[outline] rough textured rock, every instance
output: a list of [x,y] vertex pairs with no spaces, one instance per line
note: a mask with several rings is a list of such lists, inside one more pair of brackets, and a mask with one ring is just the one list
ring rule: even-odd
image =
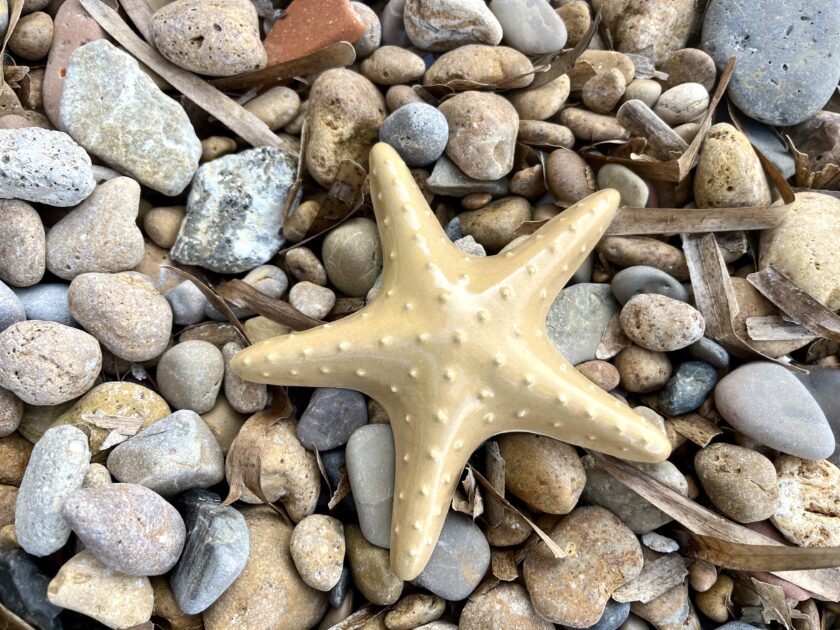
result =
[[14,200],[0,201],[0,280],[15,287],[29,287],[41,281],[45,270],[46,258],[45,231],[40,216],[34,208],[25,202]]
[[158,387],[164,398],[176,409],[189,409],[200,414],[210,411],[214,405],[223,381],[224,371],[224,359],[217,347],[205,341],[197,340],[188,340],[180,343],[167,350],[160,359],[157,370]]
[[620,316],[620,324],[626,335],[635,343],[649,350],[663,352],[678,350],[692,344],[701,338],[705,329],[705,321],[701,313],[686,303],[659,294],[639,294],[632,297],[622,308]]
[[63,207],[76,205],[90,195],[95,185],[90,159],[86,152],[67,134],[33,127],[20,129],[0,129],[0,152],[6,159],[0,172],[0,198],[30,201]]
[[310,450],[326,451],[345,444],[355,430],[367,423],[367,410],[364,396],[357,391],[334,388],[318,388],[314,392],[306,409],[301,416],[297,429],[297,436],[303,446]]
[[195,176],[187,203],[187,213],[171,252],[173,259],[181,263],[198,265],[222,273],[236,273],[252,269],[268,261],[282,246],[283,241],[279,234],[282,227],[282,209],[286,203],[296,174],[297,160],[290,154],[275,148],[262,147],[219,158],[201,166]]
[[527,200],[521,197],[513,196],[496,200],[479,209],[463,212],[458,215],[463,233],[473,237],[478,244],[492,252],[498,252],[511,242],[515,237],[514,231],[523,222],[531,219],[531,207]]
[[66,74],[60,106],[60,123],[79,144],[115,168],[130,175],[141,183],[167,195],[178,195],[188,185],[198,166],[201,145],[183,108],[163,93],[130,55],[121,51],[105,40],[97,40],[81,47],[71,55]]
[[527,592],[521,584],[503,582],[494,588],[485,590],[468,601],[462,610],[458,626],[462,630],[508,630],[512,628],[519,630],[554,630],[554,625],[539,615],[534,609]]
[[309,586],[320,591],[328,591],[336,585],[341,577],[345,552],[345,544],[343,526],[340,520],[321,514],[315,514],[305,518],[295,526],[290,542],[290,553],[300,576]]
[[434,162],[444,152],[448,139],[448,125],[445,117],[439,110],[424,102],[405,104],[387,117],[380,130],[379,135],[380,140],[394,147],[408,166],[424,166]]
[[413,44],[419,48],[434,51],[444,51],[468,44],[483,44],[496,45],[501,41],[503,30],[497,19],[482,0],[406,0],[404,10],[404,24],[406,33]]
[[25,308],[15,293],[4,283],[0,281],[0,333],[13,324],[26,320]]
[[787,455],[781,455],[776,461],[777,478],[779,495],[776,509],[770,520],[785,537],[796,545],[810,547],[828,547],[840,544],[840,516],[837,511],[838,493],[840,486],[840,469],[824,460],[810,461]]
[[184,546],[186,526],[175,508],[154,492],[142,486],[134,484],[117,483],[101,487],[83,488],[72,494],[64,504],[62,512],[73,531],[95,558],[110,568],[129,575],[151,576],[166,573],[175,565]]
[[699,25],[700,11],[692,0],[677,0],[667,3],[651,2],[647,0],[594,0],[593,7],[602,11],[605,25],[609,28],[617,50],[630,53],[642,53],[648,50],[659,63],[664,59],[667,53],[684,47],[689,38]]
[[674,374],[660,394],[659,399],[660,408],[665,413],[672,415],[678,415],[690,412],[700,407],[714,388],[717,382],[717,373],[714,367],[702,361],[688,361],[679,365]]
[[15,531],[18,541],[25,551],[36,556],[46,556],[60,549],[69,539],[71,527],[62,515],[62,508],[66,500],[81,487],[90,462],[90,453],[85,435],[75,427],[59,427],[47,431],[33,450],[18,493],[15,514]]
[[390,547],[392,506],[394,493],[395,455],[392,430],[389,424],[370,424],[357,429],[350,438],[346,446],[347,471],[358,515],[361,531],[366,539],[376,545],[386,548]]
[[473,83],[486,84],[504,84],[509,88],[525,88],[533,82],[533,76],[527,73],[533,72],[533,65],[527,57],[513,48],[502,46],[466,45],[441,55],[428,70],[423,79],[424,85],[450,84],[453,90],[470,90]]
[[613,296],[608,284],[581,283],[562,290],[550,307],[546,323],[549,338],[561,354],[573,365],[596,358],[595,352],[611,319],[619,310],[619,306]]

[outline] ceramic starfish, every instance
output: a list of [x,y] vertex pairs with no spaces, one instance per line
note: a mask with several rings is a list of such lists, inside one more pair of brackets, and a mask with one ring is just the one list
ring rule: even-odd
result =
[[381,403],[390,418],[397,458],[390,555],[393,570],[401,579],[412,580],[422,571],[433,551],[461,473],[471,453],[487,439],[504,432],[533,432],[630,460],[650,462],[665,460],[671,448],[662,430],[586,379],[561,356],[547,336],[545,321],[551,303],[601,237],[617,210],[619,197],[613,189],[599,192],[571,207],[504,254],[490,257],[469,256],[448,239],[396,151],[381,142],[370,153],[371,191],[384,257],[382,284],[377,297],[357,313],[320,327],[267,340],[238,353],[231,363],[235,372],[247,380],[278,385],[347,388],[362,391]]

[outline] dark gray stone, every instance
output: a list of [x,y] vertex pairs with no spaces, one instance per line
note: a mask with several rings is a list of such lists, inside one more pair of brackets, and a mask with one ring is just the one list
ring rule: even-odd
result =
[[[346,474],[346,460],[344,448],[338,448],[333,450],[320,453],[321,460],[324,466],[330,486],[333,490],[340,485],[341,474]],[[347,520],[353,521],[357,520],[357,512],[354,498],[352,492],[346,496],[335,506],[334,511],[339,515],[345,515],[349,517]],[[330,497],[325,497],[327,503]]]
[[717,373],[714,367],[702,361],[690,361],[681,364],[667,383],[660,394],[659,400],[662,410],[671,415],[680,415],[699,408],[717,383]]
[[198,614],[207,608],[220,597],[244,569],[249,553],[249,536],[244,517],[234,507],[221,505],[218,497],[209,492],[189,491],[179,502],[187,530],[186,544],[183,553],[170,578],[171,587],[180,608],[188,614]]
[[[187,213],[171,252],[173,259],[180,263],[197,265],[222,273],[237,273],[249,270],[268,261],[280,248],[284,242],[280,234],[282,227],[282,211],[296,177],[297,159],[290,154],[275,148],[261,147],[218,158],[201,166],[196,173],[187,202]],[[289,211],[294,212],[301,192]]]
[[[796,373],[794,375],[809,391],[821,408],[834,434],[836,443],[840,445],[840,395],[840,369],[831,367],[813,366],[808,366],[809,373],[805,374]],[[840,447],[838,447],[831,456],[826,458],[836,466],[840,466]]]
[[402,106],[387,117],[380,129],[379,136],[380,140],[392,146],[408,165],[412,167],[429,165],[442,155],[448,141],[449,130],[446,118],[437,108],[425,103],[415,102]]
[[372,544],[386,548],[390,548],[392,506],[393,502],[395,471],[395,454],[392,430],[389,424],[370,424],[357,429],[350,438],[346,448],[347,470],[359,519],[359,524],[363,535]]
[[596,358],[595,352],[612,317],[619,312],[619,305],[613,296],[610,285],[595,283],[581,283],[563,289],[551,305],[546,322],[548,335],[553,344],[573,366]]
[[460,216],[456,216],[447,223],[445,228],[445,232],[449,239],[454,242],[464,237],[463,229],[462,228]]
[[738,59],[727,92],[734,104],[752,118],[771,125],[786,126],[797,124],[812,116],[828,102],[840,78],[840,3],[817,0],[801,0],[797,2],[779,2],[775,0],[715,0],[709,3],[705,14],[700,47],[712,57],[719,69],[724,68],[731,56]]
[[604,612],[598,622],[591,626],[585,630],[616,630],[626,621],[629,616],[631,606],[630,602],[619,603],[612,599],[608,599]]
[[342,569],[341,576],[336,584],[329,592],[329,601],[331,606],[335,608],[340,607],[346,597],[351,583],[350,578],[350,573],[349,568],[345,565]]
[[309,450],[325,451],[346,444],[353,432],[368,422],[366,402],[364,396],[357,391],[337,388],[316,388],[306,409],[302,415],[297,427],[297,436],[302,445]]
[[[47,589],[51,578],[42,573],[31,557],[21,550],[0,546],[0,600],[11,612],[41,630],[61,630],[62,626],[59,616],[63,609],[52,604],[47,599]],[[16,627],[12,623],[9,628]]]
[[507,194],[509,187],[509,179],[505,177],[500,179],[483,181],[471,178],[465,174],[452,162],[446,156],[441,156],[437,161],[430,176],[426,182],[426,188],[431,192],[442,195],[460,197],[475,193],[489,193],[495,196],[501,196]]
[[24,306],[17,295],[4,283],[0,280],[0,333],[13,324],[26,319],[26,314]]
[[26,315],[26,319],[34,320],[51,321],[77,328],[81,327],[70,313],[67,301],[67,296],[69,285],[58,283],[45,283],[26,288],[17,288],[13,289],[23,305]]
[[728,368],[730,360],[729,355],[725,348],[716,342],[706,337],[704,337],[686,348],[689,355],[698,360],[707,362],[716,368],[723,369]]
[[624,304],[637,294],[660,294],[684,302],[688,302],[688,293],[684,286],[669,274],[653,267],[639,265],[626,268],[616,273],[611,283],[611,289],[618,302]]
[[831,456],[835,449],[835,439],[825,415],[817,402],[807,389],[791,372],[779,365],[767,362],[752,362],[738,368],[720,380],[715,389],[715,399],[717,410],[729,424],[748,437],[771,448],[805,459],[821,459]]

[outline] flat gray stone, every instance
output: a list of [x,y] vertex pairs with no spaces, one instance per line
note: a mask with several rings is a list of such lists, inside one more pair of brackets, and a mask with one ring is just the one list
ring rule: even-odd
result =
[[561,50],[565,45],[567,38],[567,32],[564,22],[547,0],[492,0],[488,6],[502,26],[504,43],[527,55],[547,54]]
[[219,497],[210,492],[191,490],[184,494],[178,502],[185,520],[187,538],[183,553],[170,578],[170,583],[178,605],[186,614],[199,614],[217,600],[241,573],[248,559],[250,549],[248,530],[243,515],[232,507],[222,505]]
[[626,304],[635,294],[645,293],[660,294],[684,302],[688,302],[688,293],[684,286],[672,276],[661,270],[653,267],[641,265],[624,268],[616,273],[611,283],[612,292],[620,304]]
[[726,92],[737,107],[753,118],[770,125],[787,126],[799,123],[811,117],[828,102],[840,78],[840,4],[821,0],[801,0],[797,2],[778,2],[774,0],[716,0],[708,5],[705,15],[700,45],[714,60],[719,69],[724,68],[730,57],[737,57],[737,64]]
[[[741,129],[747,136],[752,144],[756,146],[777,168],[786,180],[795,174],[795,163],[794,158],[785,145],[770,128],[759,122],[742,115],[739,119],[741,125]],[[803,150],[797,142],[797,149]]]
[[211,304],[198,287],[191,281],[185,280],[168,291],[164,295],[172,309],[174,323],[178,325],[190,325],[205,321],[205,308]]
[[671,415],[680,415],[694,410],[700,407],[714,387],[717,382],[717,373],[714,367],[704,361],[689,361],[679,365],[671,378],[660,393],[659,402],[663,411]]
[[82,431],[72,426],[66,425],[48,430],[34,447],[18,492],[15,513],[15,531],[19,544],[27,553],[41,557],[53,553],[66,544],[72,529],[62,514],[62,508],[66,500],[76,491],[81,488],[90,463],[90,454],[87,437]]
[[581,283],[563,289],[549,308],[546,324],[549,338],[560,353],[573,365],[596,358],[595,352],[612,317],[619,312],[619,305],[613,296],[610,285],[594,283]]
[[347,470],[362,533],[369,542],[380,547],[390,548],[391,522],[395,474],[395,454],[393,438],[390,424],[370,424],[357,429],[350,438],[345,449]]
[[118,49],[106,40],[102,39],[88,43],[74,51],[68,63],[60,105],[60,120],[63,127],[79,144],[117,170],[166,195],[178,195],[187,187],[196,171],[201,153],[201,145],[183,108],[158,88],[133,57]]
[[66,207],[78,204],[90,195],[95,186],[90,157],[67,133],[32,127],[20,129],[0,129],[0,154],[2,161],[0,172],[0,198],[32,201],[53,206]]
[[447,516],[438,541],[426,567],[414,581],[414,583],[445,599],[455,601],[464,599],[474,590],[485,574],[490,562],[490,548],[486,538],[480,528],[465,514],[450,511]]
[[[198,265],[220,273],[237,273],[250,270],[266,262],[278,252],[284,241],[280,235],[282,227],[282,211],[296,177],[297,159],[290,154],[275,148],[263,147],[218,158],[201,166],[196,173],[187,203],[187,213],[171,252],[173,259],[184,264]],[[295,210],[297,199],[290,211]]]
[[79,328],[80,326],[70,313],[66,297],[69,289],[69,285],[58,283],[45,283],[26,288],[17,288],[13,290],[23,305],[26,315],[26,319],[35,320],[51,321],[72,327]]
[[426,181],[426,188],[436,194],[449,196],[462,197],[474,193],[489,193],[495,196],[507,195],[509,188],[509,180],[506,176],[500,179],[483,181],[471,178],[465,174],[450,160],[442,155],[435,164],[432,173]]
[[114,448],[107,460],[107,469],[118,481],[142,485],[164,496],[175,494],[193,488],[207,488],[224,480],[224,455],[211,430],[200,416],[191,410],[180,410],[147,427]]
[[718,411],[731,426],[751,439],[782,452],[806,459],[822,459],[831,456],[835,449],[835,439],[825,415],[817,402],[807,389],[791,372],[779,365],[767,362],[752,362],[738,368],[720,380],[715,389],[715,400]]
[[353,390],[334,388],[316,388],[306,409],[301,416],[297,426],[297,436],[302,445],[309,450],[324,451],[346,444],[353,432],[368,423],[366,400],[362,394]]
[[26,314],[24,306],[14,291],[0,280],[0,333],[14,323],[26,320]]

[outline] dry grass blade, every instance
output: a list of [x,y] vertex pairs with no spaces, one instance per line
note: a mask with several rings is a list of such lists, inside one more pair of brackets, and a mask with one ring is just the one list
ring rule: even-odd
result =
[[801,288],[794,283],[782,273],[769,266],[762,271],[748,275],[747,280],[761,293],[784,313],[816,335],[835,341],[840,341],[840,318]]
[[234,279],[221,284],[216,287],[218,294],[236,306],[250,309],[263,316],[283,324],[296,331],[307,330],[324,324],[326,322],[308,317],[283,300],[271,298],[239,279]]
[[754,341],[763,341],[812,340],[820,337],[801,325],[787,320],[780,316],[764,316],[746,318],[747,335]]
[[[687,498],[630,465],[617,459],[598,453],[590,453],[604,470],[693,533],[724,541],[749,545],[772,546],[788,549],[787,547],[769,538],[730,521]],[[774,574],[813,593],[823,599],[835,601],[840,599],[840,571],[829,569],[813,569],[811,570],[773,570]]]
[[518,577],[518,571],[514,551],[501,549],[491,549],[491,571],[493,576],[499,580],[504,581],[515,581]]
[[456,511],[466,514],[474,520],[484,512],[484,502],[478,489],[473,470],[468,468],[462,483],[464,491],[464,496],[457,489],[452,500],[452,508]]
[[151,32],[150,27],[151,21],[154,11],[150,6],[146,0],[120,0],[120,3],[128,16],[147,42],[151,43]]
[[620,603],[636,601],[647,603],[674,587],[683,583],[688,572],[687,560],[678,554],[673,553],[662,556],[651,561],[646,561],[640,574],[614,591],[611,598]]
[[351,488],[347,471],[346,466],[342,466],[339,471],[339,481],[335,490],[332,494],[328,503],[328,509],[333,510],[339,503],[339,502],[351,493]]
[[212,115],[251,145],[256,147],[269,146],[282,149],[282,144],[278,137],[261,120],[205,81],[194,74],[178,67],[163,58],[156,50],[140,39],[120,17],[118,13],[99,0],[80,0],[82,5],[96,22],[132,55],[144,63],[199,107]]
[[679,416],[667,416],[670,422],[675,431],[694,443],[702,447],[706,446],[717,436],[722,434],[723,432],[715,423],[694,412],[690,412]]
[[329,627],[327,630],[357,630],[365,626],[369,622],[375,618],[386,613],[389,608],[378,609],[370,605],[355,612],[340,622]]
[[3,62],[5,58],[5,52],[7,44],[13,33],[17,25],[24,4],[24,0],[10,0],[8,8],[8,23],[5,34],[2,41],[2,46],[0,46],[0,85],[2,85],[4,80],[4,74],[5,68]]

